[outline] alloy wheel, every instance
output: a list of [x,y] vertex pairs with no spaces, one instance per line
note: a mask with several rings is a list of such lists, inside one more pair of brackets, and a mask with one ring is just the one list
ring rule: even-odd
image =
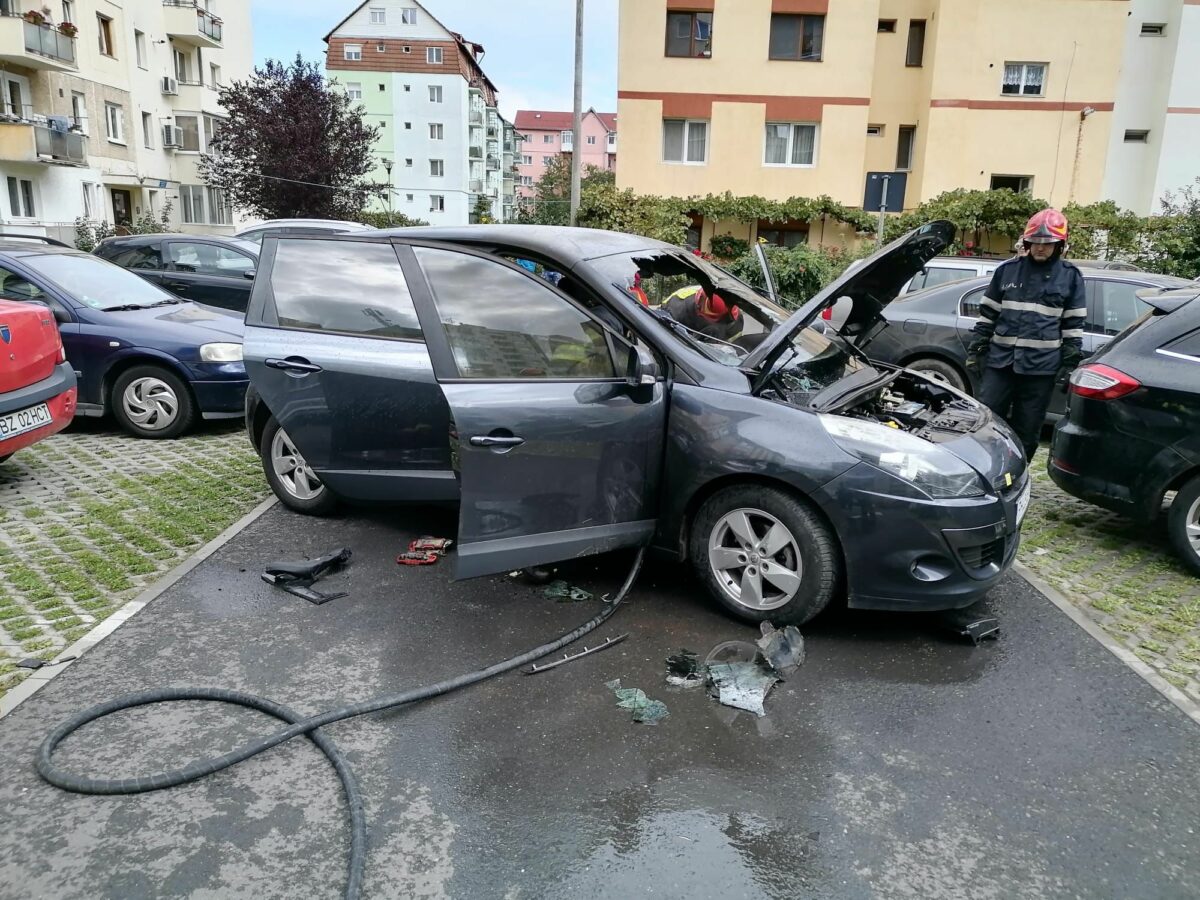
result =
[[802,584],[803,566],[798,543],[791,531],[776,517],[762,510],[750,508],[740,508],[727,513],[718,520],[711,532],[708,545],[709,565],[721,589],[737,604],[752,610],[763,611],[778,609],[793,599]]
[[309,466],[286,432],[281,428],[276,431],[271,443],[270,460],[273,470],[288,493],[297,499],[308,500],[318,497],[325,489],[324,485]]
[[126,387],[122,395],[122,407],[130,422],[142,430],[152,432],[163,431],[175,423],[180,411],[180,401],[172,387],[164,381],[156,377],[148,376],[134,379]]
[[1185,519],[1185,531],[1188,542],[1195,553],[1200,557],[1200,497],[1198,497],[1186,514]]

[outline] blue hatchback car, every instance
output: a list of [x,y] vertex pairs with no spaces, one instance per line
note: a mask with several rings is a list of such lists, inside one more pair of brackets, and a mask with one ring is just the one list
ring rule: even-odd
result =
[[126,431],[143,438],[172,438],[186,431],[199,419],[237,418],[243,415],[247,377],[242,358],[243,320],[242,314],[185,301],[115,265],[52,240],[0,235],[0,298],[47,305],[54,313],[68,358],[78,378],[78,415],[100,416],[110,412]]

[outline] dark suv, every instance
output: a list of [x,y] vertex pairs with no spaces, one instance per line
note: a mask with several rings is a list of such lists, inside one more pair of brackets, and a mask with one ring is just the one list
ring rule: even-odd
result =
[[[322,514],[340,498],[380,501],[460,500],[458,576],[472,577],[648,543],[691,564],[718,602],[743,619],[806,621],[846,587],[851,606],[890,609],[943,609],[970,605],[998,581],[1014,557],[1030,487],[1022,452],[1007,426],[970,398],[920,375],[871,362],[838,334],[809,326],[841,296],[853,301],[846,327],[867,328],[906,281],[954,239],[952,224],[935,221],[894,242],[790,316],[737,279],[683,249],[632,235],[582,229],[500,225],[267,239],[247,317],[245,357],[253,388],[247,399],[248,427],[274,491],[290,507]],[[745,333],[730,344],[688,329],[664,311],[639,304],[634,285],[656,302],[689,285],[739,306]],[[563,273],[553,285],[527,269]]]

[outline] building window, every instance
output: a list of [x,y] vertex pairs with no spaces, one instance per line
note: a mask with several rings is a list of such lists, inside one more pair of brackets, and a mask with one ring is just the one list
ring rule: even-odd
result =
[[430,197],[430,212],[444,212],[445,208],[445,199],[443,195],[431,194]]
[[200,124],[199,117],[192,115],[176,115],[174,119],[176,125],[181,130],[182,138],[180,149],[186,151],[197,152],[201,151],[200,140]]
[[926,20],[910,20],[909,25],[908,40],[906,56],[906,66],[913,67],[921,67],[923,63],[923,57],[926,29]]
[[378,86],[378,90],[381,92],[385,92],[386,90],[386,84],[381,82]]
[[191,81],[190,72],[190,60],[188,55],[178,50],[173,50],[173,56],[174,66],[176,79],[181,83],[187,83]]
[[378,53],[382,53],[386,52],[386,42],[377,42],[376,48]]
[[524,155],[520,158],[523,165],[533,165],[533,159],[532,155]]
[[180,191],[181,221],[186,224],[205,224],[204,200],[205,188],[201,185],[180,185]]
[[413,158],[405,158],[405,167],[410,169],[413,165]]
[[1149,134],[1149,130],[1125,130],[1123,140],[1128,143],[1148,143]]
[[82,184],[84,217],[90,219],[95,218],[98,197],[99,185],[86,182]]
[[347,95],[350,100],[362,100],[362,87],[361,83],[347,83],[346,88]]
[[34,218],[36,214],[34,200],[33,185],[30,180],[14,178],[10,176],[7,180],[11,215],[15,217]]
[[[221,189],[209,187],[206,191],[210,224],[217,225],[227,225],[232,223],[232,210],[225,200]],[[240,258],[240,254],[236,254],[221,247],[219,255],[227,255],[237,259],[238,263],[244,264],[248,262]]]
[[1043,96],[1046,65],[1045,63],[1017,63],[1005,62],[1002,93],[1008,95]]
[[63,22],[73,23],[75,22],[74,13],[74,0],[62,0],[61,6],[62,10],[62,16]]
[[772,14],[770,26],[769,58],[775,60],[789,60],[818,61],[822,60],[823,36],[825,17],[818,15]]
[[117,143],[124,143],[123,126],[123,121],[122,106],[106,102],[105,107],[106,137],[109,141]]
[[413,25],[417,23],[417,8],[405,8],[401,10],[402,20],[402,24]]
[[110,57],[115,56],[112,32],[112,19],[104,15],[98,13],[97,18],[98,26],[99,48],[100,53]]
[[898,132],[898,140],[896,166],[897,171],[910,171],[912,166],[915,142],[915,126],[900,126]]
[[406,46],[402,46],[402,53],[406,54],[410,54],[411,52],[411,46],[405,45]]
[[358,44],[346,44],[344,47],[344,59],[348,61],[360,61],[362,58],[362,46]]
[[385,120],[380,120],[379,124],[379,128],[382,129],[386,129],[387,125],[387,121]]
[[412,128],[412,123],[406,121],[404,124],[405,130],[411,130]]
[[443,64],[443,49],[439,47],[429,47],[427,50],[427,64]]
[[1165,23],[1142,23],[1140,33],[1143,36],[1164,36],[1166,27]]
[[553,160],[553,156],[547,155],[542,156],[542,165],[546,166],[551,164]]
[[520,176],[519,183],[523,186],[533,186],[533,177],[528,175],[524,175]]
[[615,148],[616,144],[617,137],[615,133],[609,133],[607,136],[607,144],[609,149]]
[[1031,192],[1032,180],[1032,176],[998,175],[992,175],[990,181],[990,190],[997,190],[1006,189],[1016,193],[1027,193]]
[[386,24],[386,8],[371,7],[369,11],[371,24]]
[[665,56],[672,57],[695,58],[711,58],[712,13],[702,12],[686,12],[682,13],[668,12]]
[[772,166],[812,166],[815,162],[816,136],[817,125],[811,124],[767,123],[766,130],[764,164]]
[[409,193],[407,194],[406,195],[406,202],[411,203],[414,201],[414,194],[410,193]]
[[135,43],[135,53],[137,66],[146,70],[147,67],[147,55],[146,40],[144,32],[135,29],[134,33]]
[[707,157],[707,131],[708,125],[707,121],[663,119],[663,161],[668,162],[690,164],[705,164]]
[[433,103],[443,103],[443,87],[439,85],[431,85],[428,87],[429,95],[429,101]]
[[152,114],[144,111],[141,115],[142,120],[144,144],[145,148],[154,149],[154,144],[153,140],[154,128],[153,119]]
[[429,123],[429,135],[431,140],[444,140],[444,125],[441,123]]
[[868,124],[867,129],[867,136],[880,137],[884,134],[884,126],[879,124]]
[[596,136],[586,136],[586,143],[590,145],[596,145]]
[[71,100],[72,114],[72,124],[82,132],[86,134],[88,130],[88,121],[85,94],[78,92],[72,92]]
[[550,144],[554,142],[554,134],[543,134],[543,144]]
[[895,33],[896,29],[896,19],[879,19],[877,25],[877,33]]
[[444,165],[444,160],[438,159],[430,159],[430,177],[444,177],[445,172]]
[[210,63],[210,85],[214,87],[221,87],[223,83],[222,80],[222,70],[220,66],[214,63]]

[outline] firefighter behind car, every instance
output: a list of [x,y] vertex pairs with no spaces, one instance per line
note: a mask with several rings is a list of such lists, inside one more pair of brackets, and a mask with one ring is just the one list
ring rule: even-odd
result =
[[980,318],[974,329],[975,338],[969,348],[967,367],[980,378],[979,400],[1011,424],[1023,446],[1027,460],[1031,460],[1038,446],[1040,433],[1056,382],[1065,378],[1081,359],[1086,309],[1085,283],[1079,269],[1062,258],[1068,239],[1068,221],[1057,209],[1045,209],[1030,218],[1022,238],[1027,254],[1004,262],[997,268],[981,303]]
[[695,332],[727,342],[732,342],[743,332],[743,322],[740,309],[735,305],[727,303],[716,291],[710,293],[700,286],[688,286],[674,292],[658,307],[664,310],[675,320]]

